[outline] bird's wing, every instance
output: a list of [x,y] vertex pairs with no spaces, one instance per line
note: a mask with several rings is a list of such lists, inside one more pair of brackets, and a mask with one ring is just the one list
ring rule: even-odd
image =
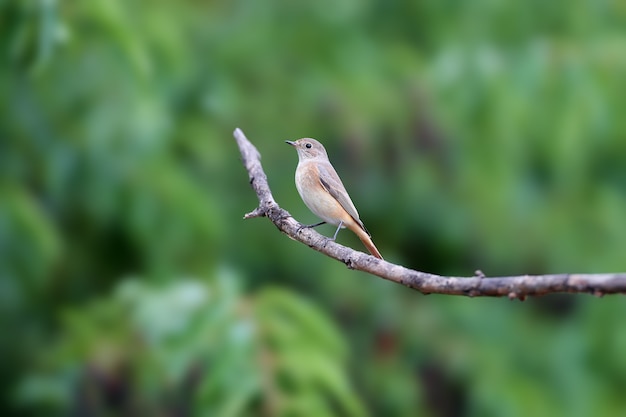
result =
[[322,185],[331,196],[336,199],[351,217],[367,232],[359,217],[359,215],[355,207],[338,175],[330,163],[318,163],[319,175],[320,181]]

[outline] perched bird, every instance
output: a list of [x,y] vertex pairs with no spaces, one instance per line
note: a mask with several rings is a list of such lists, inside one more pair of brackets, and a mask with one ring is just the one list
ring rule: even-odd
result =
[[356,234],[371,254],[377,258],[383,259],[362,222],[356,209],[337,173],[331,164],[324,146],[315,139],[303,138],[296,141],[286,141],[286,143],[295,147],[297,151],[299,159],[295,175],[295,181],[297,189],[306,206],[323,221],[319,223],[304,227],[314,227],[327,223],[338,226],[336,232],[331,240],[335,240],[339,230],[346,227]]

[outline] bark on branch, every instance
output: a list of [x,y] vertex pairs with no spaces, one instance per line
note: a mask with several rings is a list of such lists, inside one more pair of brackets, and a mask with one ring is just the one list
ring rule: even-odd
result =
[[243,218],[266,217],[283,233],[292,239],[305,244],[315,250],[344,263],[348,268],[363,271],[406,286],[425,294],[442,294],[471,296],[505,296],[511,299],[523,299],[527,296],[555,293],[588,293],[600,296],[607,294],[626,294],[626,273],[590,274],[568,274],[530,275],[486,278],[479,270],[474,277],[448,277],[417,271],[379,259],[367,254],[349,248],[332,241],[311,229],[298,229],[301,225],[285,210],[280,207],[274,199],[261,163],[261,155],[253,144],[249,141],[241,130],[236,128],[234,135],[242,156],[242,161],[248,173],[251,185],[258,197],[259,206]]

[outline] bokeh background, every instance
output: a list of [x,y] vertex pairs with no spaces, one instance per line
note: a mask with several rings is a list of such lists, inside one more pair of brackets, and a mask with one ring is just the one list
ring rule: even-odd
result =
[[[626,303],[622,296],[557,295],[520,301],[423,295],[353,270],[285,237],[266,219],[241,220],[257,204],[231,133],[239,126],[259,149],[276,200],[302,223],[317,222],[298,197],[293,181],[297,155],[283,140],[309,136],[322,140],[382,254],[389,260],[421,271],[468,276],[478,269],[491,276],[533,273],[625,271],[626,263],[626,7],[619,1],[320,1],[0,0],[0,107],[0,278],[2,415],[153,416],[614,416],[626,414]],[[360,242],[346,230],[339,235],[339,242],[363,251]],[[330,236],[334,228],[324,225],[319,231]]]

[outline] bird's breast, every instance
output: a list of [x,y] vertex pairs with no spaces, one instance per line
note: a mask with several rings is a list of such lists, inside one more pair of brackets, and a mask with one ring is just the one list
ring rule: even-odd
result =
[[299,164],[296,170],[295,180],[297,189],[305,205],[316,215],[329,224],[336,225],[346,217],[346,212],[337,200],[328,193],[322,185],[319,176],[319,170],[314,162],[307,162]]

